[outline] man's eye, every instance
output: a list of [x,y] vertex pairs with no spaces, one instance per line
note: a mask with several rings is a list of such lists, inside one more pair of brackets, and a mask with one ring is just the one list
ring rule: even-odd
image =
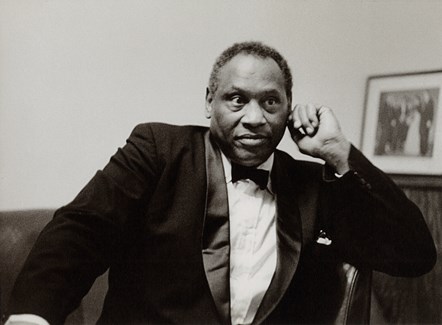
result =
[[246,104],[246,100],[243,96],[237,95],[235,95],[231,97],[231,102],[235,105],[242,105]]
[[266,100],[266,104],[270,106],[276,105],[280,102],[275,98],[271,97],[272,98],[267,98]]

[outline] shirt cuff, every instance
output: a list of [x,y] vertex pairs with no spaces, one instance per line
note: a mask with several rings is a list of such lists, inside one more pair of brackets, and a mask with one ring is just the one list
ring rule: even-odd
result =
[[335,171],[334,168],[333,168],[327,164],[326,163],[323,167],[323,174],[322,176],[324,181],[327,182],[332,182],[343,177],[345,175],[352,171],[351,169],[345,173],[344,174],[340,174]]
[[344,176],[344,174],[340,174],[336,172],[335,171],[334,175],[336,178],[340,178]]
[[49,323],[43,318],[37,315],[31,314],[18,314],[16,315],[10,315],[10,316],[6,322],[5,325],[35,325],[49,325]]

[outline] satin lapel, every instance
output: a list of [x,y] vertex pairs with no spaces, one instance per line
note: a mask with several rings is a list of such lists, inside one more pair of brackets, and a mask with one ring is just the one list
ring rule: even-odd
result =
[[277,251],[278,256],[276,270],[270,285],[259,308],[253,323],[261,323],[272,311],[280,301],[291,282],[297,268],[300,256],[302,243],[302,225],[297,202],[297,190],[287,174],[286,167],[275,153],[275,159],[272,171],[272,185],[273,189],[276,194],[277,204],[277,220],[276,224],[277,232]]
[[207,178],[206,211],[204,225],[202,250],[204,266],[208,283],[217,309],[223,324],[230,324],[230,299],[229,256],[230,252],[229,239],[229,216],[227,190],[221,156],[218,148],[211,140],[208,131],[205,136],[206,174]]

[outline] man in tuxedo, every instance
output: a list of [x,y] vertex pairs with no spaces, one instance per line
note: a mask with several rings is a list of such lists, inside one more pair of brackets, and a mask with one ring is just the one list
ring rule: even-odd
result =
[[[292,105],[292,77],[286,61],[276,50],[257,42],[236,43],[223,52],[214,65],[206,95],[206,115],[210,120],[210,127],[142,124],[135,128],[124,147],[115,154],[105,168],[99,171],[71,203],[58,210],[37,241],[15,285],[10,304],[10,322],[32,320],[54,324],[62,323],[90,288],[95,278],[109,269],[109,288],[99,323],[168,323],[188,324],[317,323],[331,321],[328,305],[337,303],[333,298],[336,265],[344,260],[362,269],[373,269],[399,276],[417,276],[428,272],[435,264],[435,247],[420,211],[382,172],[375,167],[345,138],[331,109],[315,105]],[[295,160],[276,148],[287,128],[301,152],[325,160],[325,165]]]

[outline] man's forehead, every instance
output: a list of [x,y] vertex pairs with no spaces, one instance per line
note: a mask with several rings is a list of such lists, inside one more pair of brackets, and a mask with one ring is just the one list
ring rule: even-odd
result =
[[283,74],[277,63],[270,57],[263,58],[255,55],[241,53],[232,58],[221,70],[219,76],[219,81],[221,85],[224,82],[230,83],[231,82],[239,83],[246,82],[250,80],[255,80],[257,81],[278,84],[278,88],[284,85],[284,79]]
[[224,66],[221,70],[235,69],[242,72],[257,72],[266,68],[269,69],[273,69],[279,72],[282,76],[282,71],[275,60],[270,57],[263,57],[253,54],[243,53],[239,53],[230,59]]

